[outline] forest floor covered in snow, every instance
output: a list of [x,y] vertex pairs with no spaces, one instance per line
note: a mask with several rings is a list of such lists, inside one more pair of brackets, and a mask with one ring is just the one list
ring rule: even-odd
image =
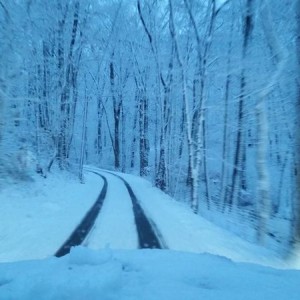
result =
[[108,193],[94,228],[82,246],[73,248],[70,254],[58,259],[52,256],[69,235],[96,199],[103,185],[102,179],[95,174],[86,172],[86,184],[81,184],[69,174],[61,173],[50,174],[47,179],[36,177],[31,181],[10,185],[1,191],[0,198],[0,299],[167,299],[299,299],[300,289],[300,266],[299,261],[284,260],[271,251],[243,240],[235,235],[192,213],[186,205],[178,202],[155,188],[147,181],[135,176],[122,175],[132,187],[146,214],[156,225],[166,244],[168,250],[136,250],[137,246],[133,218],[124,184],[113,175],[103,172],[108,181]]

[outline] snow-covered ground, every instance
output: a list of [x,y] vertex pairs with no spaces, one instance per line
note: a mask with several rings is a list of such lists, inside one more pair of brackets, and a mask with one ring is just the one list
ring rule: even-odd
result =
[[0,264],[0,300],[30,300],[34,299],[45,300],[60,300],[64,299],[81,300],[92,300],[96,299],[107,300],[141,300],[155,300],[160,299],[185,300],[215,299],[262,300],[298,300],[300,289],[300,272],[291,270],[278,270],[251,264],[234,263],[223,257],[206,254],[196,254],[176,252],[167,250],[129,250],[125,251],[109,250],[92,250],[82,247],[75,247],[70,254],[62,258],[51,258],[40,261],[29,261],[20,263]]
[[83,244],[89,248],[94,249],[99,249],[107,247],[114,249],[137,249],[138,243],[131,201],[130,197],[124,184],[119,179],[112,175],[108,174],[104,174],[108,181],[108,188],[105,200],[101,210],[101,217],[96,220],[95,225]]
[[[150,183],[136,176],[119,174],[130,183],[146,214],[156,225],[163,237],[169,250],[136,250],[137,240],[130,199],[122,181],[111,174],[103,172],[108,181],[107,195],[95,226],[81,246],[73,248],[70,254],[58,259],[52,256],[66,239],[94,202],[99,194],[103,185],[102,179],[97,175],[86,172],[86,184],[81,184],[74,178],[62,173],[50,176],[47,180],[37,177],[34,182],[29,182],[6,188],[0,195],[0,285],[0,300],[39,299],[189,299],[299,299],[300,291],[300,280],[299,261],[284,261],[268,250],[245,241],[238,237],[194,214],[183,204],[177,202],[159,190],[152,187]],[[284,268],[293,268],[296,270],[284,270]],[[274,269],[266,266],[279,267]]]
[[[169,249],[180,251],[199,253],[209,253],[227,257],[237,262],[243,262],[254,263],[279,268],[300,268],[300,259],[291,261],[284,260],[275,253],[263,247],[258,246],[242,239],[234,234],[227,231],[217,226],[198,215],[196,215],[184,204],[174,200],[169,196],[158,189],[153,187],[150,182],[139,177],[127,174],[115,173],[121,176],[130,183],[146,214],[157,226],[165,241]],[[107,173],[104,172],[105,177]]]
[[96,200],[103,185],[103,180],[97,175],[90,173],[86,174],[86,184],[80,184],[77,178],[73,177],[69,174],[60,172],[61,173],[50,174],[46,180],[40,176],[34,176],[34,181],[30,181],[11,185],[7,188],[0,191],[0,262],[16,261],[30,259],[40,259],[53,255],[69,236],[85,214]]

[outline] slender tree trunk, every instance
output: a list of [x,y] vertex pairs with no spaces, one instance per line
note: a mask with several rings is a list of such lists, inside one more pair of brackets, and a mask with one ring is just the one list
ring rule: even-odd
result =
[[114,126],[114,138],[113,142],[114,158],[115,159],[114,164],[117,171],[120,167],[120,126],[121,106],[121,102],[117,102],[116,96],[115,77],[114,65],[112,61],[110,64],[110,77],[111,91],[113,102],[113,106]]
[[126,167],[127,161],[126,163],[127,157],[127,151],[126,134],[126,120],[127,122],[125,111],[124,113],[124,108],[122,105],[121,110],[121,118],[122,122],[121,127],[121,131],[122,149],[122,172],[126,173]]
[[199,206],[199,196],[198,192],[199,182],[199,169],[196,163],[195,151],[194,150],[192,135],[192,127],[190,115],[190,108],[188,96],[187,91],[185,71],[183,65],[178,45],[176,32],[174,24],[172,0],[169,0],[169,13],[170,27],[169,27],[172,40],[173,40],[175,48],[175,52],[180,71],[181,78],[182,82],[182,92],[184,104],[184,108],[186,121],[186,126],[188,145],[188,153],[190,166],[191,190],[191,207],[194,213],[198,214]]
[[[300,244],[300,86],[298,83],[298,94],[296,107],[297,111],[297,122],[295,127],[296,137],[296,144],[295,142],[296,150],[296,170],[295,174],[296,182],[296,187],[295,210],[295,221],[294,238],[293,244],[299,246]],[[300,1],[298,0],[296,6],[297,12],[296,16],[297,20],[298,36],[297,36],[298,70],[298,82],[300,82],[300,26]]]
[[79,162],[79,178],[81,183],[84,183],[83,168],[84,163],[86,156],[86,141],[87,123],[88,107],[88,103],[89,99],[87,94],[86,77],[85,80],[85,92],[84,105],[83,110],[84,108],[83,115],[82,127],[81,146]]
[[102,101],[102,99],[105,83],[104,81],[99,92],[98,90],[97,103],[97,133],[95,141],[95,146],[97,158],[98,162],[100,162],[102,157],[103,143],[103,115],[105,112],[104,107]]
[[238,204],[241,191],[244,187],[245,183],[244,181],[245,163],[245,157],[246,153],[244,153],[244,133],[245,129],[244,126],[245,122],[244,117],[245,114],[244,109],[245,103],[246,85],[245,62],[247,55],[247,50],[251,34],[253,27],[253,14],[252,10],[254,5],[252,0],[247,0],[245,11],[244,21],[243,26],[243,42],[242,49],[241,70],[240,93],[238,105],[237,120],[237,128],[236,145],[234,157],[234,164],[231,183],[231,190],[228,197],[228,201],[229,209],[231,210],[234,204]]
[[[64,59],[64,45],[63,38],[65,26],[65,21],[66,15],[68,8],[66,8],[64,13],[62,17],[58,23],[58,30],[57,34],[58,38],[57,52],[58,66],[58,87],[59,93],[63,94],[63,80],[65,60]],[[65,109],[64,104],[65,100],[62,98],[60,99],[61,103],[59,105],[60,114],[59,117],[60,126],[58,130],[57,147],[57,153],[59,165],[60,169],[63,169],[63,159],[64,129],[63,120],[65,117]],[[58,12],[62,11],[62,5],[58,1]]]
[[74,5],[74,9],[72,29],[70,44],[69,49],[65,74],[64,73],[64,66],[63,62],[64,58],[64,48],[63,44],[64,44],[62,35],[64,30],[65,22],[65,15],[60,22],[58,54],[60,74],[64,74],[64,83],[61,78],[59,81],[59,85],[61,89],[60,110],[60,129],[58,143],[58,152],[59,164],[60,168],[64,168],[64,166],[68,157],[70,140],[70,127],[71,119],[70,121],[71,107],[71,96],[70,92],[72,87],[72,78],[74,78],[74,60],[73,62],[74,48],[78,28],[79,16],[79,3],[77,0]]
[[138,90],[136,87],[135,103],[136,101],[135,108],[133,126],[133,138],[131,146],[131,150],[130,167],[132,169],[134,169],[135,165],[136,147],[137,138],[136,134],[137,128],[137,123],[139,107],[138,102],[139,97],[138,94]]
[[228,167],[226,166],[228,158],[229,148],[228,150],[229,145],[228,136],[229,122],[228,117],[229,119],[229,109],[228,107],[230,86],[232,78],[231,73],[231,60],[232,50],[233,28],[233,14],[231,15],[232,21],[230,28],[230,35],[228,44],[226,73],[226,77],[224,97],[224,128],[223,133],[222,156],[221,180],[220,197],[220,201],[222,201],[222,209],[224,213],[224,211],[228,201],[228,188],[227,184],[228,176]]
[[103,113],[103,109],[101,103],[101,101],[98,97],[97,114],[97,128],[96,145],[96,153],[99,161],[100,159],[101,161],[102,151],[102,147],[103,149],[102,142],[102,125]]
[[149,153],[148,131],[148,111],[147,98],[145,88],[142,92],[142,93],[141,97],[139,101],[139,115],[140,145],[140,176],[144,177],[148,175],[148,157]]

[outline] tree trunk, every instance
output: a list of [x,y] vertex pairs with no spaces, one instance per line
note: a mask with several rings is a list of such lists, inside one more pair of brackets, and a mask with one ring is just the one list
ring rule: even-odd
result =
[[147,134],[148,128],[148,117],[147,104],[146,93],[147,92],[143,91],[141,97],[140,95],[139,104],[139,134],[140,156],[140,176],[144,177],[148,175],[148,158],[149,146]]
[[[296,144],[295,142],[296,150],[296,170],[295,174],[296,182],[296,188],[295,211],[295,217],[296,223],[295,221],[294,238],[294,245],[300,245],[300,86],[298,83],[298,94],[296,107],[297,111],[297,122],[295,127],[296,137]],[[296,16],[297,20],[298,34],[297,38],[298,68],[298,82],[300,82],[300,26],[300,0],[297,0],[297,14]]]
[[244,117],[245,113],[244,111],[246,88],[245,62],[247,55],[247,50],[251,34],[253,27],[253,14],[252,10],[254,5],[252,0],[247,0],[245,11],[243,26],[243,42],[242,47],[241,70],[240,93],[238,105],[237,120],[237,131],[235,151],[234,158],[234,164],[231,182],[231,190],[229,194],[227,202],[230,210],[231,210],[234,204],[238,204],[240,200],[239,199],[242,190],[245,184],[244,180],[245,164],[246,156],[244,145],[244,126],[245,122]]
[[114,159],[114,165],[117,170],[120,168],[120,122],[121,106],[121,102],[117,103],[116,95],[115,80],[115,75],[114,66],[113,62],[110,62],[110,77],[111,91],[113,102],[113,107],[114,127],[114,137],[113,141]]
[[222,156],[221,180],[220,197],[220,201],[222,201],[222,211],[224,211],[228,202],[228,189],[227,185],[228,175],[228,168],[226,165],[226,161],[228,158],[229,149],[228,148],[228,134],[229,120],[228,122],[229,114],[228,106],[229,98],[229,93],[231,81],[231,70],[230,72],[231,64],[232,47],[233,31],[233,13],[231,17],[232,21],[230,28],[230,34],[228,46],[226,68],[226,77],[224,97],[224,128],[223,133]]
[[84,183],[83,168],[84,163],[86,156],[86,139],[87,125],[88,105],[88,99],[86,83],[86,77],[85,79],[85,96],[84,101],[82,127],[81,146],[79,164],[79,178],[81,183]]

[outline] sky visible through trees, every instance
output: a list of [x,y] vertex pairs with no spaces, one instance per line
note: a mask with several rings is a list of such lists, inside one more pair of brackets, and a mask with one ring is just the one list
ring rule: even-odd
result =
[[283,254],[292,249],[300,239],[299,142],[299,23],[300,1],[284,0],[199,1],[187,0],[88,1],[70,0],[52,0],[0,1],[0,188],[13,182],[30,179],[30,174],[35,171],[45,177],[55,166],[78,174],[79,180],[84,181],[82,170],[84,164],[139,175],[148,179],[157,187],[190,206],[191,210],[232,231],[243,232],[244,238],[271,247],[278,247]]

